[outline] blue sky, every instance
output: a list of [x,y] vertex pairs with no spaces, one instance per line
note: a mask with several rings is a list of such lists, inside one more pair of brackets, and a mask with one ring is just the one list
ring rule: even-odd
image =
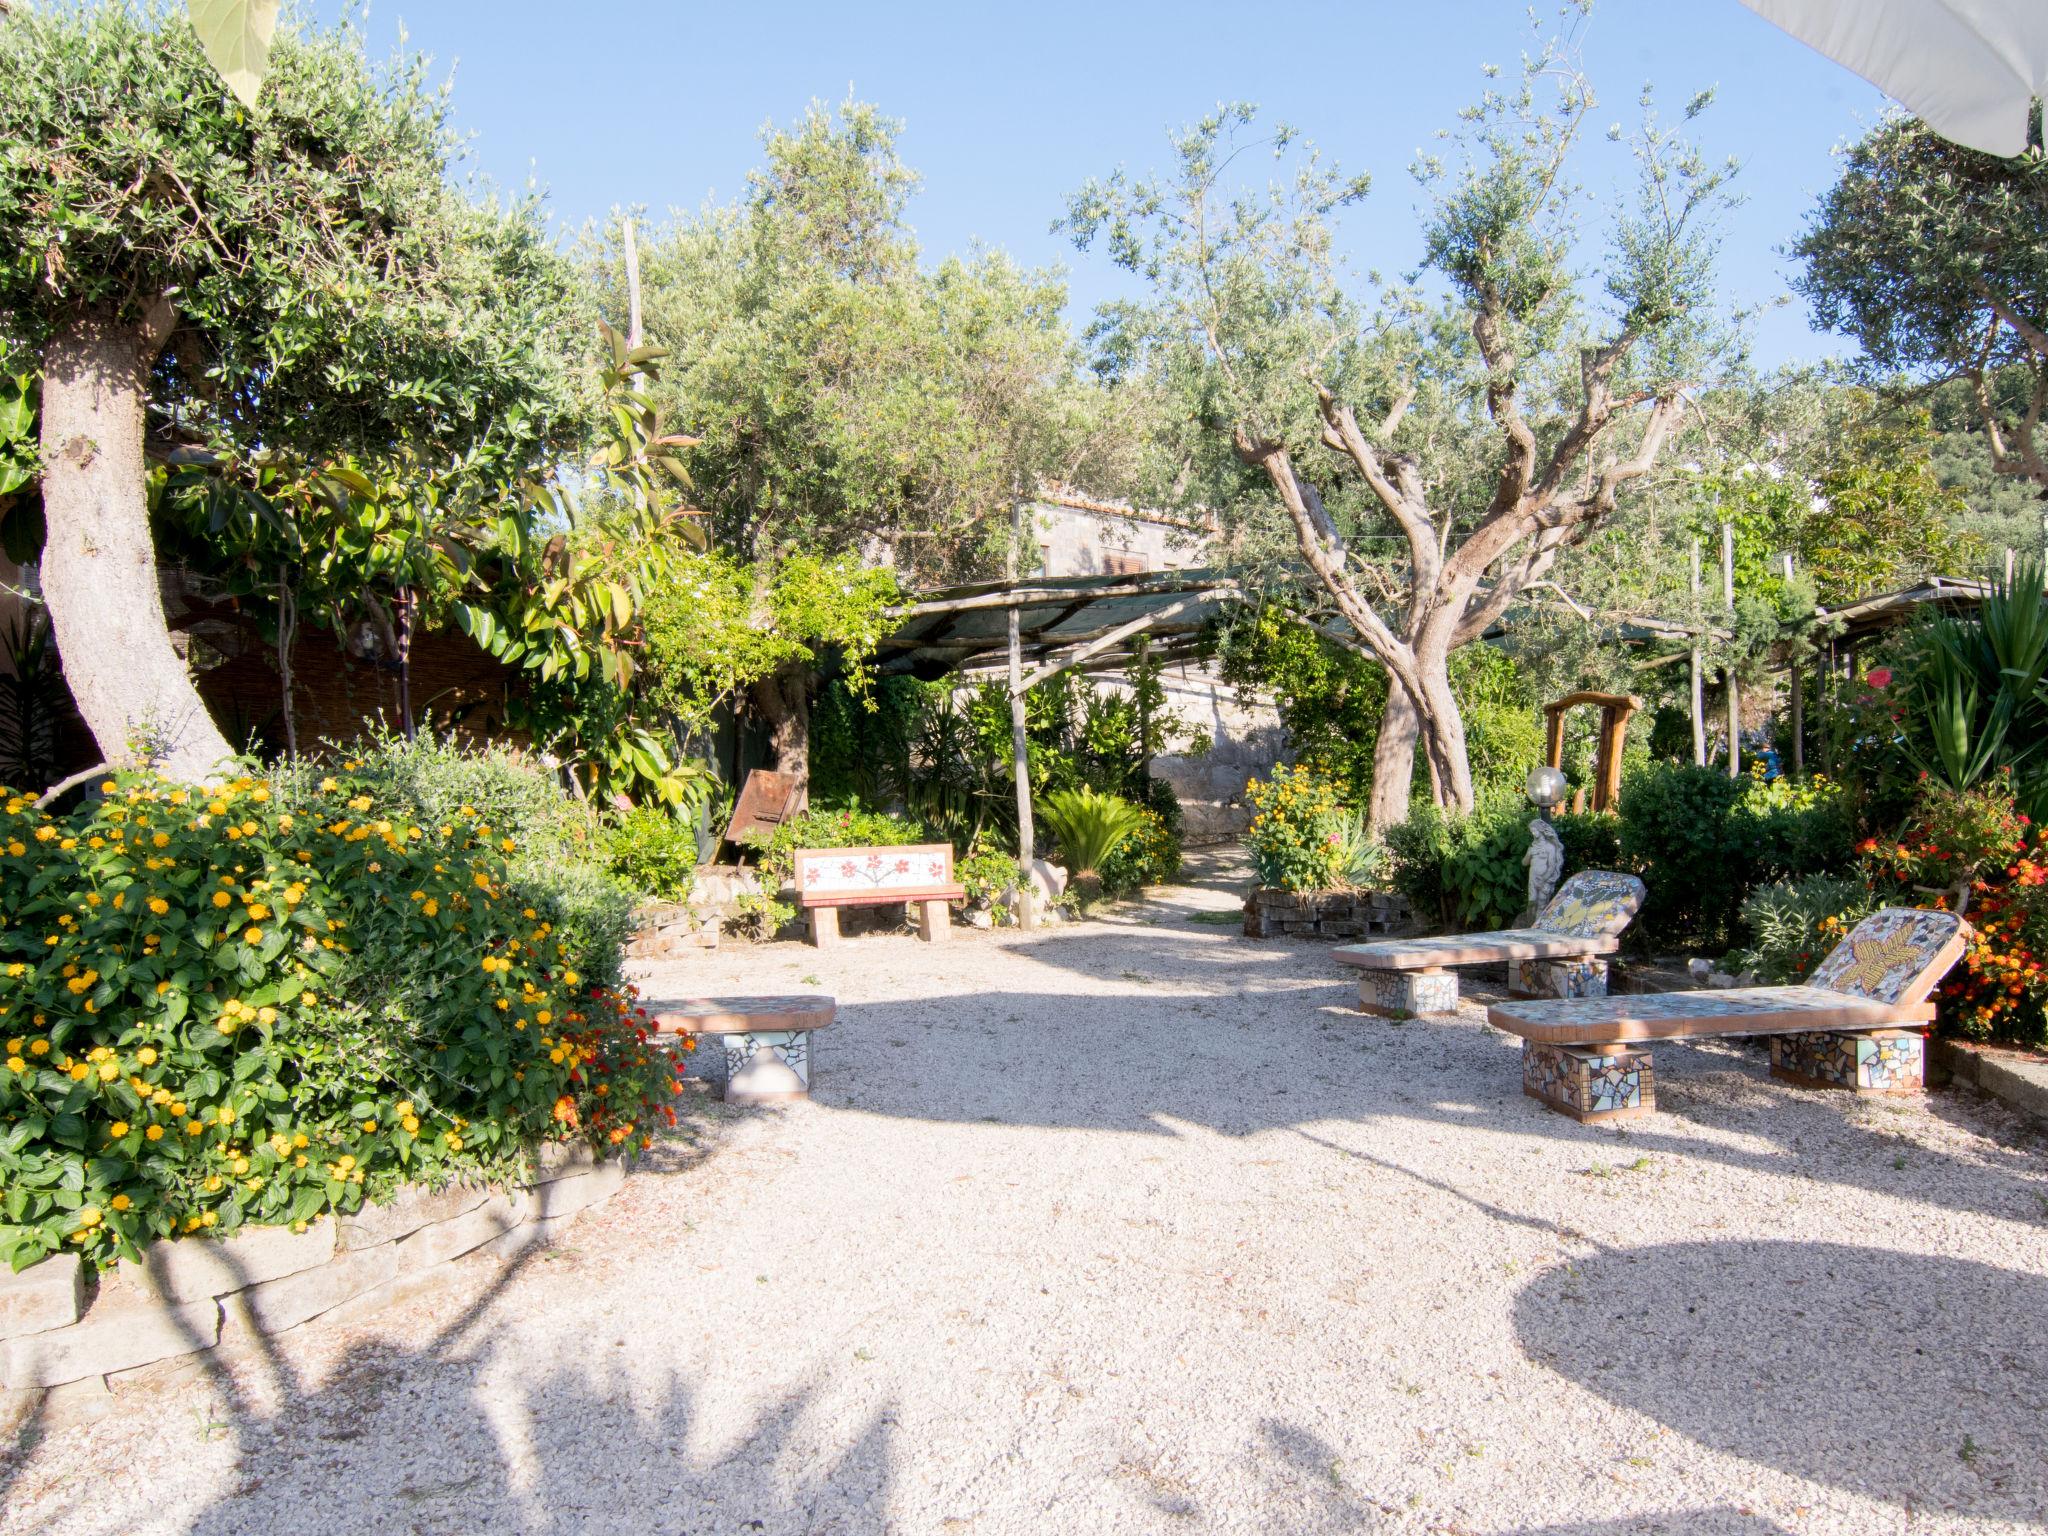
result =
[[[789,121],[810,99],[841,100],[850,88],[906,122],[903,151],[925,180],[910,216],[928,253],[943,254],[982,240],[1033,264],[1065,264],[1077,315],[1124,287],[1101,255],[1079,255],[1048,228],[1070,190],[1122,163],[1138,171],[1166,164],[1164,131],[1227,99],[1249,99],[1298,126],[1346,165],[1374,173],[1374,194],[1349,217],[1345,235],[1354,261],[1395,273],[1412,267],[1418,251],[1418,193],[1406,166],[1482,87],[1481,63],[1512,65],[1528,34],[1521,0],[1361,0],[1357,4],[1037,3],[707,5],[650,0],[374,0],[367,22],[373,52],[392,47],[403,23],[415,45],[456,70],[456,110],[488,175],[518,185],[532,175],[550,190],[555,217],[572,228],[616,205],[644,204],[657,214],[740,192],[765,121]],[[1696,89],[1717,87],[1718,103],[1698,124],[1706,149],[1744,161],[1738,184],[1746,200],[1725,222],[1724,293],[1745,306],[1788,294],[1786,246],[1833,175],[1830,150],[1883,111],[1879,93],[1729,0],[1604,0],[1583,30],[1585,64],[1602,98],[1598,121],[1634,122],[1638,90],[1651,80],[1673,114]],[[1848,343],[1812,332],[1797,300],[1759,320],[1757,357],[1767,363],[1839,354]],[[1581,176],[1593,191],[1626,190],[1626,169],[1603,142],[1589,152]]]

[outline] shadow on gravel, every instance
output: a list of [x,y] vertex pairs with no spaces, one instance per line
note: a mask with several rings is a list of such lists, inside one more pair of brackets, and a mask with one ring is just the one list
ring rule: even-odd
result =
[[[490,1387],[492,1308],[522,1268],[548,1259],[538,1250],[507,1267],[461,1316],[417,1351],[372,1344],[351,1356],[328,1384],[314,1391],[302,1387],[282,1354],[272,1349],[265,1362],[279,1374],[280,1406],[260,1416],[232,1397],[223,1418],[238,1444],[245,1480],[237,1491],[189,1517],[189,1536],[244,1536],[251,1531],[400,1530],[419,1536],[496,1531],[572,1536],[595,1531],[822,1533],[877,1529],[889,1489],[891,1414],[878,1410],[857,1437],[829,1461],[791,1443],[810,1398],[796,1393],[759,1414],[744,1441],[706,1456],[690,1443],[698,1413],[689,1384],[672,1379],[658,1395],[630,1394],[623,1370],[608,1378],[607,1361],[625,1358],[638,1342],[631,1337],[593,1336],[581,1368],[557,1372],[515,1397]],[[509,1467],[517,1448],[532,1470],[514,1486]]]
[[[1528,1356],[1620,1407],[1648,1416],[1701,1444],[1781,1471],[1921,1512],[1939,1511],[2031,1523],[2048,1507],[2048,1360],[2040,1349],[2048,1279],[1966,1261],[1820,1242],[1730,1242],[1610,1250],[1545,1274],[1523,1290],[1513,1311],[1517,1338]],[[1564,1527],[1544,1536],[1605,1527]]]

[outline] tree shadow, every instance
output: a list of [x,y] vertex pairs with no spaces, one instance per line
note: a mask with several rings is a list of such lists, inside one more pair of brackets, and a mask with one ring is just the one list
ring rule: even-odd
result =
[[1523,1290],[1513,1310],[1517,1339],[1528,1356],[1622,1408],[1641,1413],[1711,1448],[1781,1471],[1907,1508],[2036,1522],[2048,1506],[2048,1359],[2040,1351],[2048,1278],[1970,1261],[1810,1240],[1677,1244],[1604,1251],[1543,1275]]
[[[1994,1140],[1995,1120],[1975,1119],[1945,1091],[1923,1100],[1982,1139],[1981,1159],[1902,1141],[1885,1123],[1886,1107],[1845,1094],[1797,1090],[1771,1081],[1763,1053],[1725,1040],[1657,1044],[1659,1115],[1615,1127],[1581,1126],[1523,1095],[1519,1043],[1470,1016],[1394,1024],[1356,1011],[1356,979],[1328,959],[1329,945],[1225,940],[1190,923],[1109,923],[1001,939],[1004,949],[1049,971],[1045,990],[959,990],[937,998],[841,1004],[835,1026],[812,1039],[819,1071],[812,1098],[824,1105],[906,1118],[1176,1134],[1176,1122],[1239,1137],[1321,1121],[1421,1121],[1538,1138],[1598,1153],[1623,1140],[1631,1152],[1693,1157],[1744,1171],[1797,1175],[1844,1188],[2039,1225],[2048,1235],[2048,1164]],[[971,975],[975,945],[962,943],[941,961]],[[1899,1168],[1903,1156],[1917,1169],[1937,1159],[1945,1176],[1937,1182]],[[1467,994],[1480,1002],[1495,992],[1484,977],[1468,978]]]

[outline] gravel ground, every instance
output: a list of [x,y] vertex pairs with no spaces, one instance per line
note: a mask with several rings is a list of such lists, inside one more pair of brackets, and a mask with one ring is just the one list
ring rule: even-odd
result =
[[1479,1017],[1396,1026],[1358,1016],[1325,946],[1243,940],[1189,914],[1228,906],[1230,869],[1211,861],[1207,883],[1044,934],[859,937],[832,951],[742,947],[649,969],[650,996],[821,988],[840,998],[809,1104],[740,1113],[707,1103],[696,1142],[661,1147],[619,1196],[508,1273],[463,1263],[445,1292],[357,1325],[315,1321],[260,1358],[124,1390],[94,1423],[33,1422],[0,1468],[5,1532],[1455,1532],[1478,1536],[2041,1531],[2048,1513],[2048,1161],[2041,1138],[1966,1091],[1878,1104],[1773,1085],[1759,1052],[1732,1044],[1658,1048],[1659,1113],[1624,1130],[1576,1127],[1520,1094],[1517,1047]]

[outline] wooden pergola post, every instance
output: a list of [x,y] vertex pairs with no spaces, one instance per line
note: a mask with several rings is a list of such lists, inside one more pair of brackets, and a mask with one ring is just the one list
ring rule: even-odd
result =
[[[1020,611],[1014,604],[1007,611],[1008,672],[1016,801],[1018,816],[1018,857],[1026,876],[1019,890],[1018,926],[1026,930],[1036,928],[1036,891],[1030,870],[1036,854],[1028,760],[1028,742],[1022,662]],[[1020,493],[1013,501],[1012,530],[1006,560],[1006,574],[1013,585],[1017,577],[1018,554],[1022,536],[1023,505]]]
[[[1789,673],[1791,750],[1791,767],[1794,778],[1804,777],[1804,713],[1803,678],[1799,650],[1800,641],[1796,637],[1792,643]],[[1789,585],[1794,575],[1794,559],[1788,552],[1784,557],[1785,577]]]
[[[1693,759],[1696,766],[1703,766],[1707,763],[1705,729],[1702,649],[1699,632],[1695,629],[1690,655],[1690,714],[1693,742]],[[1695,536],[1691,548],[1691,587],[1696,611],[1699,606],[1701,587],[1700,541]]]
[[[1741,773],[1740,722],[1740,689],[1732,666],[1724,670],[1727,707],[1728,749],[1727,773],[1730,778],[1739,778]],[[1733,559],[1734,543],[1732,522],[1724,521],[1721,526],[1724,602],[1732,627],[1734,618],[1733,595]]]

